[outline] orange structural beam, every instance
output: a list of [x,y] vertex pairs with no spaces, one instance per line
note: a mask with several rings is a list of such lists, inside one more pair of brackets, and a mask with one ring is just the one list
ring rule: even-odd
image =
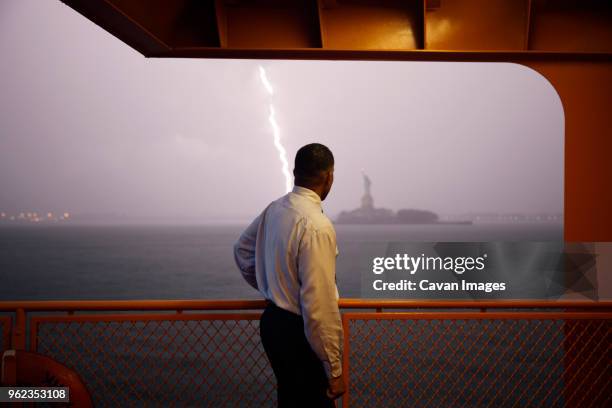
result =
[[246,1],[241,0],[208,2],[189,0],[164,1],[124,0],[61,0],[67,5],[147,57],[174,58],[236,58],[349,60],[509,62],[528,66],[543,75],[558,92],[565,114],[565,174],[564,237],[566,241],[612,241],[612,192],[609,181],[612,165],[608,157],[612,144],[609,109],[612,99],[612,2],[597,0],[572,0],[556,1],[534,0],[456,0],[450,1],[418,0],[352,0]]

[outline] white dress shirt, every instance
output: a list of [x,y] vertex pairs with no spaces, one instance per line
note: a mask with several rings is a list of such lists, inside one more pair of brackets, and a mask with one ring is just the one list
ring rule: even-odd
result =
[[304,329],[307,340],[323,364],[328,377],[338,377],[342,372],[341,358],[343,342],[342,322],[338,306],[339,297],[335,277],[335,265],[338,252],[333,224],[323,212],[319,195],[306,187],[295,186],[291,192],[273,202],[248,226],[234,246],[235,261],[245,280],[265,297],[281,308],[302,316],[304,320]]

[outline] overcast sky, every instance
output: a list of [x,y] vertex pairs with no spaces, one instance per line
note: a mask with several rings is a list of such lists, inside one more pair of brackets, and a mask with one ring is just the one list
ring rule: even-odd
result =
[[[119,213],[131,215],[246,219],[256,214],[270,201],[284,194],[285,183],[268,116],[268,102],[273,102],[283,142],[291,163],[299,146],[315,141],[329,145],[336,157],[335,185],[324,206],[329,215],[358,206],[363,190],[361,170],[370,176],[376,206],[394,209],[419,208],[449,214],[477,211],[522,212],[563,212],[563,109],[554,88],[541,76],[528,68],[513,64],[393,62],[209,60],[203,59],[148,59],[57,0],[0,0],[0,211],[69,211],[73,213]],[[264,66],[275,92],[270,98],[258,76],[258,65]]]

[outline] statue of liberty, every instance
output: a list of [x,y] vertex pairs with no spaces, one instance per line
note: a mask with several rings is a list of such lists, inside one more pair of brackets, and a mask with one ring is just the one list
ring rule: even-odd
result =
[[[343,211],[338,215],[337,222],[343,224],[439,224],[438,215],[432,211],[415,209],[400,209],[395,214],[392,210],[385,208],[375,208],[371,190],[372,182],[369,176],[362,170],[363,185],[364,191],[361,201],[360,207],[350,211]],[[471,221],[458,221],[457,224],[471,224]]]
[[362,171],[364,187],[364,194],[361,201],[362,205],[361,204],[362,209],[374,209],[373,198],[371,194],[371,181],[369,177]]

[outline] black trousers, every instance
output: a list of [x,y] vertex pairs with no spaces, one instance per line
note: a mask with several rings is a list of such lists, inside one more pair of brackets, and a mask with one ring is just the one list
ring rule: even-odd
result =
[[330,408],[335,407],[334,401],[326,396],[328,382],[322,363],[310,346],[304,334],[304,322],[301,316],[285,310],[269,302],[261,317],[260,324],[260,333],[264,349],[273,369],[277,382],[278,408],[298,408],[302,407],[315,408]]

